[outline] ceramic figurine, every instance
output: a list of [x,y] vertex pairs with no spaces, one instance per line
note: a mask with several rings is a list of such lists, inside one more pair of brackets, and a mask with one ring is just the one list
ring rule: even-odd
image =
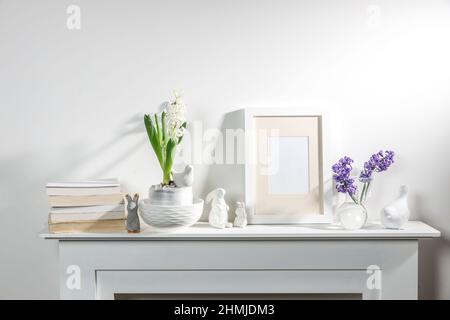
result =
[[407,186],[402,186],[400,189],[400,197],[384,208],[381,212],[380,216],[383,226],[389,229],[398,229],[402,228],[409,219],[410,213],[407,202],[408,190]]
[[232,227],[232,224],[228,222],[228,213],[229,207],[226,203],[224,197],[226,192],[223,188],[219,188],[212,191],[207,195],[206,199],[206,203],[212,202],[211,206],[211,210],[209,214],[209,224],[213,227],[222,229]]
[[128,194],[125,196],[127,200],[127,229],[128,233],[139,233],[140,231],[140,223],[138,215],[138,207],[139,195],[135,194],[133,198]]
[[234,227],[239,227],[243,228],[247,226],[247,217],[244,203],[238,201],[237,203],[236,201],[237,207],[235,213],[236,216],[234,222]]
[[192,165],[187,165],[184,170],[184,171],[180,172],[176,172],[172,171],[173,180],[178,187],[189,187],[193,185],[194,177],[194,170]]

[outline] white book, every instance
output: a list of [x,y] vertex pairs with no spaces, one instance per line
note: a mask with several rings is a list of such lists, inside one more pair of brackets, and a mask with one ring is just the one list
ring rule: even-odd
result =
[[119,187],[120,185],[117,179],[102,179],[98,180],[91,180],[81,181],[59,182],[49,182],[46,186],[46,188],[91,188],[114,187]]
[[122,192],[120,186],[109,186],[107,187],[47,187],[46,192],[48,196],[85,196],[104,195],[117,194]]
[[105,212],[83,213],[49,213],[49,223],[53,224],[58,223],[89,222],[124,219],[126,218],[125,211],[117,212]]
[[95,213],[116,212],[124,212],[125,208],[124,204],[121,204],[117,205],[102,205],[98,206],[78,207],[69,207],[55,208],[51,208],[50,213],[83,213],[81,214],[88,213]]
[[92,232],[96,233],[101,232],[124,232],[126,229],[126,220],[122,219],[118,219],[114,220],[110,220],[88,221],[81,222],[77,221],[75,222],[57,223],[49,223],[48,228],[50,233],[81,233]]
[[49,203],[51,207],[74,207],[85,206],[108,205],[114,205],[123,204],[124,202],[123,194],[120,193],[116,194],[97,195],[79,196],[48,196]]

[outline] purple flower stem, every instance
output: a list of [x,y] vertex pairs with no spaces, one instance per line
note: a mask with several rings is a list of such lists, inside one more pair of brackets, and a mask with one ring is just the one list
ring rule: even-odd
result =
[[358,204],[363,205],[368,195],[369,190],[371,183],[371,181],[367,182],[366,181],[363,185],[363,188],[360,197]]
[[360,204],[357,199],[353,194],[349,193],[348,193],[350,197],[355,203],[356,204]]
[[370,189],[369,190],[371,183],[371,181],[370,181],[366,183],[367,187],[366,187],[364,196],[364,200],[367,198],[368,194],[368,193]]

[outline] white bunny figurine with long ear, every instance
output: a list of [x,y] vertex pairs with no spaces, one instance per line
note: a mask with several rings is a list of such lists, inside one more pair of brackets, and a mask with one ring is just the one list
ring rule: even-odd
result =
[[224,197],[226,192],[223,188],[219,188],[212,191],[207,195],[206,199],[206,203],[212,202],[211,205],[211,210],[209,214],[209,222],[210,226],[221,229],[226,228],[232,227],[232,224],[228,220],[228,213],[229,207],[226,203]]

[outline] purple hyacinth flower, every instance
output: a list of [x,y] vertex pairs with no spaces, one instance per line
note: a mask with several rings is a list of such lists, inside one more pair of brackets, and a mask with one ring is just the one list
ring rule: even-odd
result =
[[352,195],[356,194],[357,188],[354,183],[354,179],[350,178],[350,174],[352,170],[352,165],[353,161],[350,157],[344,156],[346,157],[341,158],[338,162],[332,166],[332,171],[334,172],[333,179],[335,182],[337,191],[341,193],[348,193]]
[[394,163],[394,155],[395,155],[393,151],[380,151],[377,153],[372,155],[368,161],[364,163],[364,169],[360,175],[360,180],[364,182],[369,182],[372,178],[372,174],[375,172],[382,172],[388,170],[390,166]]

